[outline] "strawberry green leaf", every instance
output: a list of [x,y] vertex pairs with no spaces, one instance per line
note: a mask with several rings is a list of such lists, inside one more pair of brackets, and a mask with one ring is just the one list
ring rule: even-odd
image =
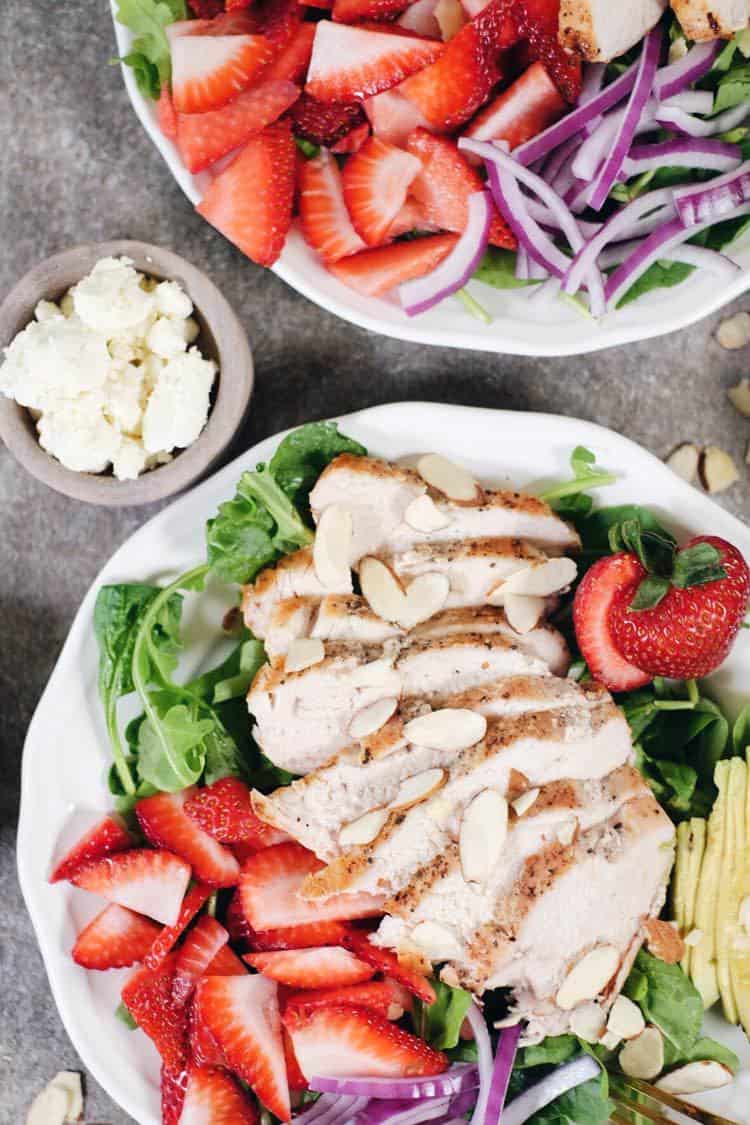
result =
[[727,573],[721,565],[721,553],[710,543],[699,543],[679,551],[676,555],[672,580],[675,586],[682,589],[723,579],[727,577]]

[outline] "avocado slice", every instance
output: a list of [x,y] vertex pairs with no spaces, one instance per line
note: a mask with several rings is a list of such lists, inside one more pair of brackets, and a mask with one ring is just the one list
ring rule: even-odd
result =
[[691,974],[693,982],[701,995],[705,1008],[711,1007],[719,998],[716,953],[716,923],[721,867],[727,820],[729,761],[717,762],[714,779],[719,792],[708,821],[705,853],[698,886],[695,910],[695,925],[703,934],[701,941],[691,950]]
[[[704,857],[707,825],[704,818],[692,818],[689,823],[688,842],[688,862],[686,874],[684,913],[684,925],[683,936],[689,934],[695,927],[695,910],[698,886]],[[686,952],[681,964],[684,972],[688,973],[691,959],[691,948],[686,946]]]
[[[738,925],[735,929],[730,950],[730,974],[739,1018],[746,1033],[750,1036],[750,935]],[[748,778],[744,814],[744,842],[742,850],[737,857],[737,866],[738,878],[737,893],[738,909],[746,897],[750,896],[750,749],[747,753]]]
[[716,929],[717,978],[725,1017],[732,1024],[738,1023],[738,1013],[730,971],[730,953],[739,928],[738,921],[745,838],[745,812],[747,785],[747,765],[741,757],[734,757],[729,762],[727,789],[727,806],[725,835],[719,879]]

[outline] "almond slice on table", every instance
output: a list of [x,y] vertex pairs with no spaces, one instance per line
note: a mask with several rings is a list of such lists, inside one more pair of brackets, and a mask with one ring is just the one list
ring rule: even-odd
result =
[[517,817],[521,817],[531,808],[538,798],[540,790],[537,786],[528,790],[520,795],[517,799],[512,802],[512,807]]
[[351,593],[352,587],[350,565],[350,558],[353,528],[352,516],[349,510],[338,504],[332,504],[324,510],[318,524],[313,545],[313,559],[316,576],[324,588],[338,591],[347,590]]
[[546,608],[546,602],[544,598],[540,597],[519,595],[510,593],[504,596],[503,605],[506,618],[512,629],[520,635],[525,635],[531,631],[537,626],[544,615]]
[[589,1043],[598,1043],[605,1029],[606,1017],[602,1008],[594,1002],[588,1002],[573,1010],[570,1019],[570,1026],[572,1033],[582,1040]]
[[614,1002],[607,1021],[607,1031],[617,1036],[618,1040],[631,1040],[640,1035],[645,1030],[645,1020],[639,1007],[627,997],[620,995]]
[[409,721],[404,727],[405,737],[414,744],[438,751],[458,751],[467,749],[481,741],[486,734],[487,724],[486,717],[468,709],[458,708],[443,708],[418,717]]
[[357,712],[352,719],[349,728],[349,732],[352,738],[358,740],[366,737],[381,729],[393,715],[398,705],[398,699],[393,697],[386,697],[378,700]]
[[291,673],[302,671],[323,661],[325,657],[325,646],[321,640],[314,638],[300,638],[291,643],[287,652],[284,663],[284,672]]
[[476,795],[467,807],[463,815],[459,835],[459,851],[462,873],[466,882],[484,883],[492,873],[499,859],[506,842],[508,823],[508,805],[504,796],[494,789],[488,788]]
[[66,1122],[69,1102],[68,1093],[62,1088],[51,1081],[35,1098],[26,1114],[26,1125],[62,1125]]
[[716,332],[716,339],[720,346],[726,350],[738,350],[750,344],[750,314],[746,312],[739,312],[721,321]]
[[426,493],[411,501],[404,513],[404,521],[413,529],[425,533],[441,530],[450,525],[452,519],[439,509],[431,497]]
[[374,809],[364,814],[355,820],[344,826],[339,833],[339,843],[342,848],[367,845],[376,839],[386,822],[389,814],[387,809]]
[[725,1066],[718,1062],[711,1060],[701,1060],[690,1063],[675,1070],[664,1076],[656,1082],[657,1088],[676,1095],[686,1095],[700,1093],[719,1088],[729,1084],[733,1081],[732,1072]]
[[471,474],[463,467],[438,454],[428,454],[419,458],[416,468],[418,473],[427,484],[450,499],[460,503],[478,503],[483,495],[481,487]]
[[656,1027],[648,1026],[641,1034],[627,1043],[620,1052],[618,1058],[619,1064],[624,1073],[630,1077],[651,1081],[659,1075],[664,1065],[664,1041],[661,1033]]
[[529,564],[520,568],[489,592],[487,599],[490,604],[503,604],[504,598],[511,594],[543,598],[563,591],[573,582],[577,574],[577,563],[564,555]]
[[586,954],[571,968],[557,994],[556,1003],[562,1010],[572,1010],[585,1000],[593,1000],[602,993],[617,971],[620,961],[619,951],[614,946],[605,945],[596,947]]
[[743,378],[738,384],[728,390],[728,396],[732,404],[739,413],[746,417],[750,418],[750,380]]
[[699,464],[699,476],[704,488],[712,495],[724,491],[733,485],[739,478],[739,473],[733,458],[724,450],[717,446],[709,446],[704,449]]
[[682,479],[690,483],[694,481],[697,475],[700,456],[700,449],[694,443],[683,443],[676,448],[665,461],[666,465]]
[[419,922],[410,935],[410,941],[431,961],[439,961],[456,959],[461,956],[462,948],[456,936],[447,928],[437,923],[429,921]]
[[410,807],[430,797],[442,787],[447,779],[447,774],[444,769],[436,767],[422,772],[407,778],[401,782],[396,797],[389,803],[389,809],[395,811]]

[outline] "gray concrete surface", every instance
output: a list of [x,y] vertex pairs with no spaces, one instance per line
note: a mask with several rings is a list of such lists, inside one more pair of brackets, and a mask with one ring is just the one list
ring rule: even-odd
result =
[[[0,298],[18,277],[42,257],[80,241],[130,236],[170,246],[209,272],[242,316],[255,350],[258,390],[239,449],[277,430],[311,419],[383,402],[418,399],[560,413],[592,419],[628,435],[663,457],[681,440],[718,443],[743,460],[750,427],[727,403],[725,389],[748,371],[750,352],[724,353],[711,337],[720,317],[663,340],[577,359],[537,360],[496,357],[403,344],[359,331],[317,309],[274,277],[249,263],[192,211],[132,114],[117,69],[107,66],[113,43],[107,0],[2,0],[0,11]],[[16,881],[14,854],[21,751],[28,722],[83,594],[104,561],[153,510],[106,511],[79,505],[36,485],[0,447],[0,769],[0,1124],[18,1125],[31,1098],[59,1068],[80,1066],[57,1015]],[[91,1082],[85,1120],[122,1125],[129,1119]],[[748,472],[721,501],[738,514],[750,514]]]

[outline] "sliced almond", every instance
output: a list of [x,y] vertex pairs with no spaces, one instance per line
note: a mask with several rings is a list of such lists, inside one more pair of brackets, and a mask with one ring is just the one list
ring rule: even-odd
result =
[[670,922],[649,916],[644,922],[647,950],[655,957],[668,964],[675,964],[680,962],[685,954],[685,946],[680,934]]
[[706,490],[713,495],[724,491],[731,487],[739,478],[739,473],[732,456],[718,446],[707,446],[704,451],[699,463],[699,474],[701,482]]
[[740,312],[723,320],[717,329],[716,338],[721,347],[728,350],[738,350],[750,343],[750,315],[746,312]]
[[352,738],[358,740],[366,737],[381,729],[394,713],[398,705],[398,698],[387,697],[378,700],[357,712],[352,719],[349,728],[349,732]]
[[313,545],[313,559],[316,576],[324,588],[343,592],[350,592],[352,588],[350,562],[353,527],[351,512],[340,504],[332,504],[324,510],[319,521]]
[[639,1007],[627,997],[620,995],[614,1002],[607,1021],[607,1030],[622,1040],[629,1040],[635,1038],[642,1033],[645,1028],[645,1021]]
[[556,1003],[562,1010],[570,1011],[584,1001],[593,1000],[602,993],[617,971],[620,961],[619,951],[613,946],[603,945],[595,948],[581,958],[569,972],[557,994]]
[[599,1041],[605,1028],[606,1018],[605,1014],[601,1007],[593,1002],[589,1002],[573,1010],[570,1019],[570,1026],[572,1033],[582,1040],[589,1043],[595,1043]]
[[369,556],[360,561],[359,575],[362,592],[372,610],[384,619],[408,629],[428,619],[443,608],[450,592],[450,582],[447,575],[433,572],[421,575],[413,581],[406,592],[390,568],[379,559]]
[[404,733],[407,739],[414,744],[438,751],[458,751],[470,748],[484,738],[487,727],[486,717],[476,712],[460,708],[443,708],[418,717],[405,724]]
[[81,1074],[76,1071],[60,1071],[52,1081],[52,1085],[63,1089],[68,1097],[68,1108],[66,1116],[66,1122],[78,1122],[83,1116],[84,1106]]
[[556,835],[558,842],[567,847],[573,842],[578,826],[578,820],[574,817],[565,821],[557,831]]
[[705,933],[701,930],[696,928],[690,931],[683,939],[686,947],[692,948],[698,946],[702,941]]
[[511,593],[505,595],[503,603],[506,619],[513,630],[520,635],[525,635],[535,628],[544,615],[546,608],[546,602],[544,598],[531,596],[525,596]]
[[417,947],[431,961],[453,960],[461,956],[462,948],[460,943],[454,933],[446,927],[430,921],[425,921],[418,924],[411,933],[410,939]]
[[630,1077],[651,1081],[659,1075],[664,1065],[664,1044],[662,1034],[656,1027],[648,1026],[641,1034],[627,1043],[620,1052],[618,1058],[619,1064],[623,1072]]
[[409,504],[404,513],[404,520],[413,529],[424,533],[428,533],[443,529],[451,523],[450,517],[439,509],[431,497],[425,493],[414,500]]
[[411,806],[430,797],[444,785],[448,775],[443,768],[432,768],[405,779],[401,782],[397,795],[388,807],[392,810],[400,810]]
[[750,895],[743,898],[739,906],[738,920],[741,927],[750,935]]
[[432,617],[443,609],[450,593],[450,581],[447,575],[437,572],[429,572],[414,579],[406,591],[406,607],[398,623],[406,629],[410,629]]
[[379,688],[388,689],[393,687],[396,694],[400,693],[400,676],[393,666],[392,658],[384,657],[356,668],[349,677],[350,684],[355,687]]
[[437,453],[421,456],[416,467],[419,474],[427,484],[450,499],[462,503],[470,503],[478,501],[482,495],[481,488],[470,472]]
[[343,827],[339,834],[339,843],[342,848],[367,845],[376,839],[386,822],[389,814],[387,809],[376,809],[368,812]]
[[443,41],[447,42],[454,37],[467,21],[467,17],[459,0],[438,0],[434,10],[434,15],[440,28]]
[[522,817],[533,805],[536,801],[540,792],[540,788],[533,788],[528,790],[512,802],[512,806],[517,816]]
[[284,663],[284,669],[287,674],[302,671],[319,663],[325,659],[325,647],[321,639],[314,638],[300,638],[291,643],[287,652]]
[[613,1033],[606,1030],[599,1040],[599,1045],[610,1051],[614,1051],[620,1046],[621,1040]]
[[511,594],[544,598],[565,590],[574,580],[577,574],[577,564],[566,555],[528,564],[516,571],[491,591],[488,600],[492,604],[496,604],[494,599],[500,597],[504,599]]
[[739,413],[746,417],[750,417],[750,380],[744,378],[736,385],[728,390],[728,396],[732,404]]
[[26,1120],[26,1125],[64,1125],[68,1113],[69,1097],[67,1091],[51,1082],[36,1096],[27,1113]]
[[493,872],[505,845],[508,823],[508,805],[505,797],[496,790],[488,788],[479,793],[470,803],[463,814],[459,837],[459,852],[463,877],[467,882],[484,883]]
[[690,1063],[675,1070],[664,1076],[656,1082],[657,1088],[676,1095],[696,1094],[723,1087],[733,1081],[733,1074],[729,1069],[720,1063],[712,1060],[702,1060]]
[[700,453],[699,447],[692,443],[683,443],[676,448],[666,460],[667,466],[681,478],[689,483],[693,482],[697,476]]

